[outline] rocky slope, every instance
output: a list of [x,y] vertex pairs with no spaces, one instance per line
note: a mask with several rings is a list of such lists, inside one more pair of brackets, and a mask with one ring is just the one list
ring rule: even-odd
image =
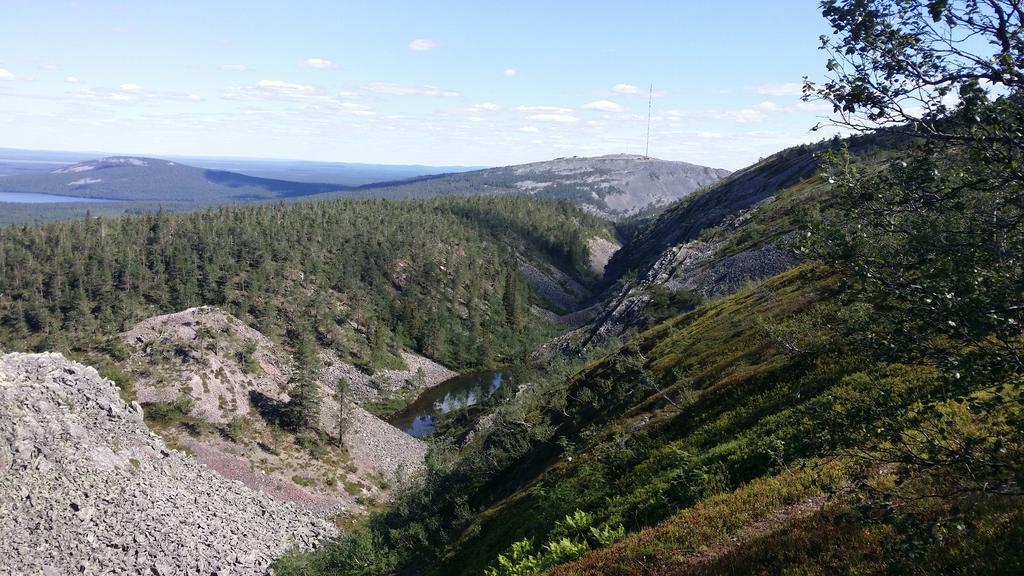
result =
[[[574,354],[617,337],[625,337],[644,324],[646,311],[655,289],[664,288],[671,292],[686,291],[699,298],[721,297],[733,293],[747,283],[776,275],[795,264],[792,214],[798,211],[799,198],[817,185],[821,154],[831,143],[822,143],[785,150],[729,177],[701,192],[672,204],[623,248],[611,254],[605,268],[605,284],[628,277],[612,288],[587,324],[550,342],[537,353],[540,360],[557,353]],[[864,150],[867,144],[853,141],[853,150]],[[781,196],[787,196],[788,200],[775,202]],[[773,221],[769,227],[763,224],[764,220]]]
[[8,354],[0,357],[0,535],[0,574],[265,574],[272,560],[293,546],[310,547],[336,532],[333,525],[220,476],[186,456],[168,448],[160,438],[148,430],[139,405],[122,402],[113,382],[101,378],[95,370],[70,361],[57,354]]
[[348,380],[353,399],[357,403],[373,401],[398,393],[414,393],[434,386],[459,374],[425,357],[406,351],[401,352],[401,356],[406,365],[406,369],[382,369],[371,375],[349,363],[342,361],[332,352],[326,351],[321,354],[321,379],[327,388],[331,388],[341,377]]
[[360,194],[393,198],[481,194],[526,194],[547,198],[571,200],[591,212],[614,220],[645,210],[665,205],[684,197],[729,175],[729,171],[681,162],[668,161],[634,155],[618,154],[591,158],[582,157],[560,158],[548,161],[430,177],[403,183],[374,185],[361,190]]
[[[411,395],[457,374],[412,352],[403,354],[407,370],[383,370],[371,376],[327,352],[321,353],[321,438],[299,438],[274,426],[274,415],[288,399],[290,359],[271,339],[217,308],[200,307],[144,320],[121,335],[130,353],[124,369],[135,377],[134,394],[143,405],[172,415],[153,423],[165,437],[189,451],[201,462],[225,476],[280,499],[324,515],[361,512],[368,500],[388,499],[391,489],[421,469],[427,446],[364,410],[358,403],[375,400],[398,391]],[[334,397],[337,382],[344,377],[351,386],[344,413],[348,426],[342,446],[335,443],[339,406]]]

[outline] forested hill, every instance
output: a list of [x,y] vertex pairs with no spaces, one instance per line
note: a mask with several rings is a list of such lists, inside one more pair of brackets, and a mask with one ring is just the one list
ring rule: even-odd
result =
[[528,311],[531,303],[538,303],[518,270],[520,260],[554,266],[578,281],[589,282],[586,241],[595,236],[609,236],[607,224],[567,203],[515,197],[442,199],[404,202],[377,200],[236,207],[181,214],[160,213],[113,219],[84,219],[41,226],[12,227],[0,230],[0,346],[9,350],[101,351],[115,357],[120,352],[113,334],[144,318],[204,304],[220,306],[276,340],[288,342],[312,333],[323,347],[335,349],[343,359],[372,368],[399,364],[396,353],[403,345],[453,367],[490,366],[528,349],[553,333],[551,327]]
[[61,195],[129,202],[191,203],[199,206],[240,201],[269,200],[305,196],[349,188],[338,184],[302,182],[257,177],[223,170],[210,170],[161,159],[140,157],[107,157],[66,166],[47,172],[9,176],[0,180],[0,190],[7,192]]
[[219,169],[205,169],[160,159],[135,157],[112,157],[83,162],[47,172],[17,174],[0,178],[0,192],[56,195],[77,198],[42,204],[15,202],[13,198],[3,202],[0,225],[81,217],[87,213],[112,216],[128,213],[193,210],[222,205],[252,202],[386,198],[391,199],[422,199],[445,196],[524,195],[545,199],[570,201],[592,213],[615,220],[669,204],[727,176],[729,171],[690,164],[631,155],[613,155],[594,158],[571,157],[529,164],[413,178],[401,181],[372,183],[355,186],[330,183],[263,178]]

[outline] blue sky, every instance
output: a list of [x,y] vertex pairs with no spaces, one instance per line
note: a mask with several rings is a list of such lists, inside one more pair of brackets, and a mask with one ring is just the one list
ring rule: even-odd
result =
[[88,1],[0,0],[0,147],[135,153],[263,157],[352,162],[499,165],[569,156],[643,152],[649,84],[655,92],[651,137],[651,156],[736,169],[784,147],[824,136],[807,131],[827,113],[820,104],[801,103],[798,89],[803,76],[821,77],[825,58],[817,49],[819,36],[828,30],[815,1],[732,2],[650,1],[533,2],[463,1],[398,2],[178,0]]

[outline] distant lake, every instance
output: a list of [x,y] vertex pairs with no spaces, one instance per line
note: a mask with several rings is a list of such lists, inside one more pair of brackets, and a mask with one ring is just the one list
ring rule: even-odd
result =
[[35,193],[11,192],[6,192],[0,191],[0,203],[24,203],[37,204],[50,203],[73,202],[108,202],[111,200],[96,198],[82,197]]

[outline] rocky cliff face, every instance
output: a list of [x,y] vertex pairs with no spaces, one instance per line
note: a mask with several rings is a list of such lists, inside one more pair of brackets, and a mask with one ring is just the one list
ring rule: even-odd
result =
[[168,446],[147,428],[139,404],[122,402],[113,383],[100,377],[95,370],[67,360],[58,354],[8,354],[0,357],[0,535],[0,574],[265,574],[272,560],[293,546],[310,547],[335,533],[333,525],[219,475]]
[[[790,148],[736,174],[704,191],[671,205],[625,246],[611,255],[605,268],[605,283],[621,280],[614,292],[607,294],[604,301],[589,323],[548,343],[538,354],[539,359],[547,358],[556,353],[574,354],[617,337],[626,337],[643,324],[645,311],[657,286],[673,291],[686,290],[704,299],[731,294],[748,282],[760,280],[781,273],[796,262],[792,247],[793,225],[783,215],[800,201],[791,199],[782,207],[775,202],[778,196],[812,183],[821,162],[821,154],[830,144]],[[772,230],[758,228],[753,217],[758,212],[775,214],[778,222]]]

